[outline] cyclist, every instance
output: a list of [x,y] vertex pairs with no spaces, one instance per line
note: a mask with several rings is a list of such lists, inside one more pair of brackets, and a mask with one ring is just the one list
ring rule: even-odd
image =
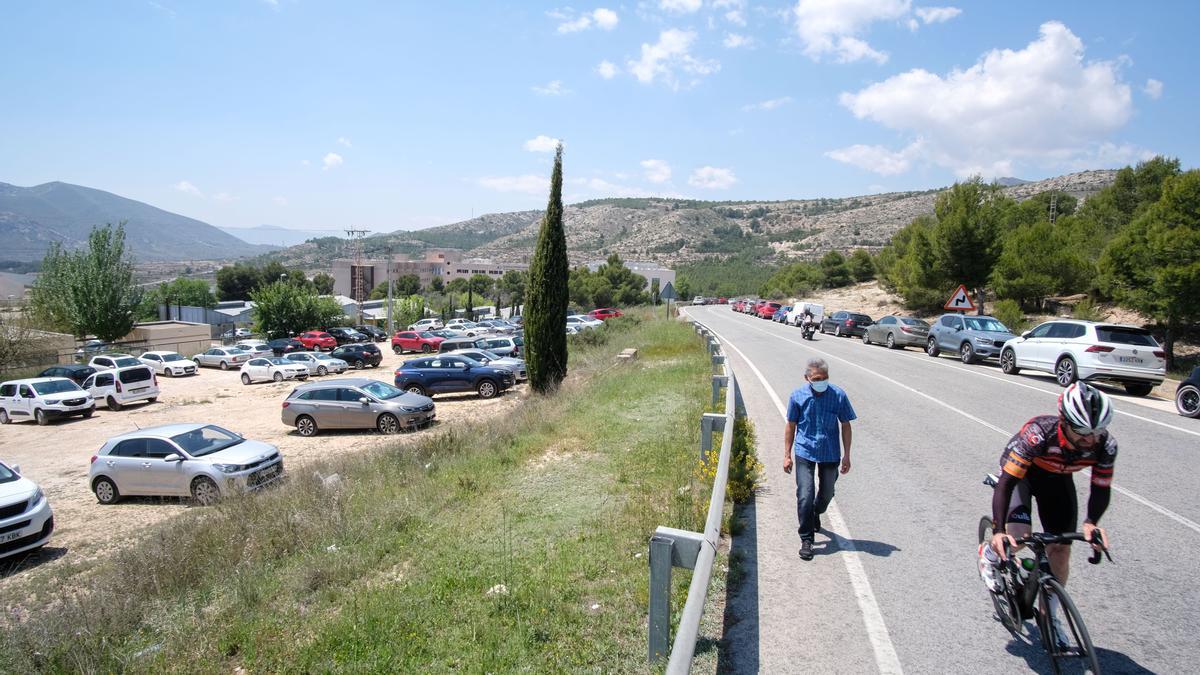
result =
[[[992,500],[994,532],[991,542],[980,545],[979,572],[992,593],[1000,590],[996,567],[1005,556],[1004,543],[1016,549],[1015,539],[1032,533],[1031,504],[1035,498],[1043,531],[1054,534],[1075,532],[1078,521],[1078,506],[1072,473],[1091,467],[1091,487],[1082,532],[1089,541],[1097,532],[1104,547],[1109,546],[1106,532],[1097,525],[1110,501],[1112,479],[1118,443],[1106,429],[1112,417],[1112,407],[1108,396],[1084,382],[1076,382],[1067,387],[1058,399],[1058,415],[1037,416],[1027,422],[1007,444],[1000,459],[1002,469]],[[1046,550],[1054,576],[1065,586],[1069,575],[1070,548],[1069,543],[1047,545]],[[1057,628],[1057,608],[1053,608]]]

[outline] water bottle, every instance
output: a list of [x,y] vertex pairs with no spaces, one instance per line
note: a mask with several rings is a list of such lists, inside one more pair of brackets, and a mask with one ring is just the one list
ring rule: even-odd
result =
[[1022,558],[1021,561],[1022,568],[1027,572],[1032,571],[1037,568],[1037,563],[1035,559],[1031,558]]

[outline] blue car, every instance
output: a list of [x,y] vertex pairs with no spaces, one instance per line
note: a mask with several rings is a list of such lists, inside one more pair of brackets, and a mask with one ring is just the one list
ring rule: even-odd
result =
[[511,369],[488,366],[468,357],[452,354],[441,354],[407,361],[395,370],[395,386],[413,393],[431,397],[437,394],[475,391],[481,398],[490,398],[515,385],[515,375]]
[[772,321],[781,323],[786,321],[786,315],[794,308],[791,306],[784,306],[774,312],[772,316]]

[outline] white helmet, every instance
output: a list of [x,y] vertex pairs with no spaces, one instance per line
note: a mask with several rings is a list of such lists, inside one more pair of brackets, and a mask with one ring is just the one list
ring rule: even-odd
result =
[[1112,408],[1108,395],[1083,382],[1077,382],[1068,386],[1060,396],[1058,406],[1060,416],[1076,431],[1085,435],[1098,432],[1106,428],[1112,419]]

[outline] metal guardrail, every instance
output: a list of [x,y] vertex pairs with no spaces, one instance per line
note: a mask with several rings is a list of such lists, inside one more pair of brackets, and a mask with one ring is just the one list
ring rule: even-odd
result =
[[693,576],[666,667],[666,673],[688,673],[691,667],[719,540],[732,446],[737,394],[737,384],[731,367],[721,349],[721,343],[704,325],[693,321],[696,333],[705,339],[713,364],[712,405],[719,403],[721,387],[725,387],[725,408],[723,413],[705,413],[701,420],[701,438],[700,457],[705,459],[712,449],[712,433],[718,431],[723,432],[716,473],[704,531],[700,533],[659,526],[649,541],[649,596],[648,658],[653,663],[666,656],[670,633],[670,596],[672,567],[693,569]]

